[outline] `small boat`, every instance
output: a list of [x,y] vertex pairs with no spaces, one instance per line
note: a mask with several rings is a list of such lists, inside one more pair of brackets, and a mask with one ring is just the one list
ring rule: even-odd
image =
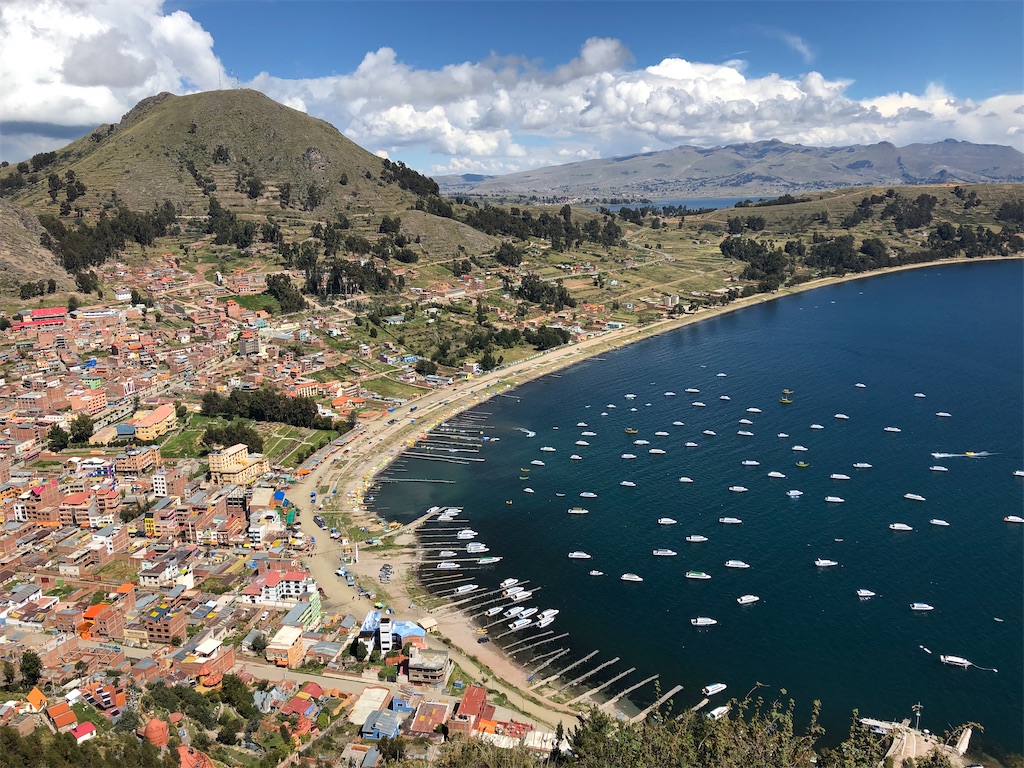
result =
[[504,597],[511,597],[524,591],[526,587],[516,585],[505,589],[503,593]]
[[685,540],[690,543],[702,543],[708,541],[708,537],[701,535],[687,535]]
[[520,618],[527,618],[537,614],[538,610],[536,607],[530,607],[523,610],[519,615]]
[[511,618],[520,614],[524,609],[522,606],[516,606],[505,611],[503,615],[507,618]]
[[624,581],[633,582],[642,582],[643,578],[633,573],[625,573],[620,576],[620,580]]
[[584,491],[578,495],[582,498],[596,498],[597,494],[593,492],[588,491]]
[[767,473],[767,477],[779,479],[785,479],[786,475],[778,471],[771,471]]
[[940,472],[947,472],[948,468],[944,466],[938,465],[934,465],[929,467],[929,471]]
[[585,431],[580,434],[585,437],[597,436],[597,433],[592,431]]
[[677,420],[672,422],[673,426],[684,426],[684,422]]
[[680,483],[694,483],[693,479],[687,476],[682,476],[678,479]]
[[720,523],[733,525],[742,524],[742,520],[738,518],[732,517],[722,517],[718,519]]
[[743,418],[738,421],[739,424],[746,425],[751,425],[754,423],[749,419]]
[[452,570],[459,569],[461,566],[457,563],[449,561],[445,561],[437,564],[436,568],[440,570]]
[[516,602],[524,601],[530,598],[533,593],[529,591],[522,591],[510,596],[510,599]]
[[792,451],[797,452],[805,452],[809,450],[804,446],[800,445],[799,445],[794,445],[791,449]]
[[582,460],[582,456],[581,456],[577,454],[571,454],[569,458],[575,461]]
[[657,520],[658,524],[663,525],[674,525],[678,523],[675,519],[668,517],[662,517]]
[[757,414],[762,413],[762,409],[754,407],[746,408],[746,412],[754,414]]
[[659,548],[653,550],[652,554],[655,556],[668,557],[676,556],[677,552],[673,550],[665,548]]
[[704,429],[701,433],[707,436],[715,436],[716,432],[712,430],[708,429]]
[[696,442],[688,441],[684,443],[684,447],[691,448],[695,448],[699,446]]
[[540,448],[540,451],[545,452],[554,452],[557,450],[553,447],[549,446],[544,446]]
[[515,578],[508,578],[499,583],[499,588],[503,589],[508,589],[515,586],[519,583],[519,579]]
[[508,624],[509,629],[515,631],[524,628],[532,623],[532,620],[528,618],[520,618]]
[[652,455],[663,455],[667,452],[663,449],[657,448],[649,449],[648,453]]
[[590,443],[586,441],[582,440],[578,440],[573,443],[577,446],[580,446],[585,447],[590,445]]
[[699,408],[704,408],[705,406],[706,408],[705,403],[699,401],[695,401],[691,403],[691,406]]
[[660,437],[669,436],[669,433],[666,431],[657,431],[653,434]]
[[897,433],[902,432],[900,428],[892,426],[887,426],[883,428],[883,431],[891,433]]
[[932,605],[922,602],[914,602],[910,604],[910,610],[915,611],[925,612],[934,610],[934,607]]
[[715,720],[720,720],[728,714],[729,710],[729,705],[723,705],[713,709],[707,713],[707,718]]
[[810,429],[817,430],[823,430],[824,426],[820,424],[815,423],[810,425]]
[[924,393],[918,392],[914,394],[915,399],[916,398],[925,398],[926,396]]
[[542,617],[537,620],[536,625],[537,628],[544,628],[548,626],[555,621],[555,616],[548,616],[546,617]]
[[626,429],[625,427],[625,433],[628,434],[638,434],[638,429],[634,428],[627,427]]
[[568,510],[568,514],[573,515],[584,515],[589,513],[588,509],[580,507],[573,507]]
[[843,498],[835,496],[826,496],[825,501],[829,503],[842,503],[845,501]]
[[730,396],[726,395],[723,395],[718,398],[722,401],[729,401],[731,400]]
[[624,453],[619,457],[625,460],[631,460],[636,459],[636,455],[631,453]]
[[876,593],[870,590],[866,589],[859,589],[855,592],[859,598],[866,599],[876,596]]
[[493,564],[499,562],[503,559],[501,556],[485,556],[477,560],[477,564],[482,565],[486,565]]
[[913,529],[911,526],[904,523],[897,522],[889,525],[889,529],[897,531],[912,531]]
[[906,499],[916,501],[925,502],[926,498],[918,494],[912,493],[907,493],[902,496]]
[[624,480],[620,482],[619,486],[628,487],[636,487],[636,483],[632,481]]
[[534,493],[534,489],[533,489],[529,487],[526,487],[522,490],[526,493]]
[[624,395],[625,399],[629,399],[631,400],[636,398],[636,395],[632,393],[626,393],[628,394]]
[[1024,524],[1024,517],[1019,516],[1015,515],[1008,515],[1003,518],[1003,522],[1018,524]]
[[802,496],[803,492],[799,490],[790,490],[786,492],[788,497],[793,498],[798,498]]
[[534,466],[545,466],[544,462],[540,460],[533,460],[529,463]]
[[817,558],[814,562],[815,566],[820,567],[830,567],[837,566],[838,562],[833,560],[822,558]]
[[684,391],[689,394],[699,394],[701,390],[694,388],[688,388],[684,390]]
[[941,527],[947,527],[950,525],[946,520],[935,518],[929,520],[930,524]]
[[747,487],[736,485],[732,485],[734,486],[729,486],[728,490],[735,493],[744,493],[748,491]]
[[942,418],[950,418],[951,414],[947,412],[941,411],[940,412],[936,412],[935,416]]
[[951,655],[940,655],[940,661],[944,664],[961,667],[965,669],[975,665],[965,658]]
[[1015,470],[1012,474],[1016,477],[1024,477],[1024,470]]
[[481,554],[490,551],[488,547],[482,543],[478,542],[470,542],[467,546],[466,551],[471,554]]
[[691,625],[699,627],[704,627],[716,625],[718,623],[715,619],[707,617],[696,617],[691,619]]
[[836,413],[835,415],[834,413],[834,418],[838,420],[848,420],[849,416],[843,413]]
[[810,466],[809,462],[803,461],[798,461],[794,464],[799,468],[806,468]]
[[495,616],[502,611],[502,606],[496,606],[488,609],[485,613],[486,616],[491,617]]
[[557,497],[564,497],[565,495],[565,493],[561,492],[556,492],[555,495]]
[[779,399],[779,404],[792,404],[793,401],[791,397],[784,395]]
[[716,374],[716,377],[723,378],[724,378],[728,375],[723,372],[721,372]]
[[755,436],[753,435],[755,434],[748,430],[738,430],[736,435],[743,436]]
[[741,560],[736,560],[730,559],[725,562],[724,566],[728,568],[741,569],[749,569],[751,565]]
[[866,388],[866,384],[860,383],[856,383],[854,386],[857,388]]
[[590,576],[600,576],[604,575],[603,571],[597,570],[590,570],[589,573]]
[[476,584],[467,584],[465,585],[461,585],[454,590],[454,594],[457,595],[466,594],[476,590],[480,587]]
[[576,426],[579,428],[584,428],[588,427],[588,423],[580,421],[582,422],[578,422]]
[[755,603],[759,601],[760,597],[755,595],[749,594],[740,596],[737,600],[737,603],[741,605],[746,605]]
[[845,474],[839,473],[834,473],[830,475],[830,479],[835,480],[839,480],[843,481],[850,480],[850,476]]
[[752,467],[760,465],[760,462],[755,460],[744,460],[740,462],[742,466],[750,466]]
[[781,432],[777,434],[777,438],[783,439],[788,438],[790,435],[787,433]]
[[478,533],[469,528],[460,530],[457,534],[457,539],[462,540],[467,540],[475,538],[478,534]]
[[714,695],[723,691],[728,687],[725,683],[716,682],[702,688],[701,691],[702,695],[707,696]]
[[664,391],[664,396],[671,397],[677,396],[675,395],[677,394],[673,391],[666,391],[665,393]]
[[865,469],[872,468],[872,465],[870,463],[862,462],[853,463],[853,467],[857,469]]
[[591,559],[591,555],[585,552],[581,551],[573,551],[568,554],[568,559]]
[[438,556],[442,558],[442,559],[455,557],[457,555],[456,551],[452,550],[441,550]]

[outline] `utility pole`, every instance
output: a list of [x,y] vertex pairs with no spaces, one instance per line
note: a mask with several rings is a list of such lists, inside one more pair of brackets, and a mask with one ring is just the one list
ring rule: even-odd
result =
[[920,726],[921,710],[923,709],[923,705],[919,702],[911,707],[916,716],[916,722],[915,729],[920,731]]

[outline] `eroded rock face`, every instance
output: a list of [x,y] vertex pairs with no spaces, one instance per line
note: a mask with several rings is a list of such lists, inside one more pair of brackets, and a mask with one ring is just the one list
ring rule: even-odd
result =
[[305,150],[300,160],[303,167],[311,171],[319,173],[325,173],[331,166],[331,158],[324,152],[316,147],[310,147]]

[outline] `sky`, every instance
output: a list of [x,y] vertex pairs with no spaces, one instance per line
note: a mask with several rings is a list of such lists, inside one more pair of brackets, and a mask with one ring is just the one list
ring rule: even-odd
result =
[[1024,148],[1024,3],[979,0],[712,2],[491,0],[342,2],[297,0],[5,0],[0,6],[0,159],[14,162],[66,144],[101,124],[115,122],[140,99],[165,90],[178,94],[246,86],[331,123],[360,146],[432,175],[467,173],[499,174],[568,162],[694,145],[705,147],[771,139],[822,147],[886,141],[899,145],[950,138]]

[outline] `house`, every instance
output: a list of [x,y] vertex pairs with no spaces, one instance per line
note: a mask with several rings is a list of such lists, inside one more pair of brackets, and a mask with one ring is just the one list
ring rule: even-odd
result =
[[403,713],[396,712],[391,710],[375,710],[370,713],[360,729],[360,736],[367,739],[378,740],[384,738],[395,738],[398,734],[404,717]]
[[44,694],[36,687],[33,688],[26,697],[26,711],[36,713],[43,711],[47,700]]
[[435,733],[437,728],[447,721],[450,711],[449,705],[444,702],[423,702],[418,706],[409,726],[409,732],[414,736],[430,735]]
[[93,738],[97,735],[97,730],[95,726],[92,722],[85,722],[69,730],[70,734],[75,738],[77,744],[82,744],[83,742]]
[[438,689],[444,686],[453,668],[453,664],[446,650],[420,650],[414,646],[408,664],[408,678],[410,683],[418,685],[426,685]]
[[46,714],[53,724],[54,728],[60,731],[66,731],[77,725],[77,716],[66,701],[62,701],[46,709]]

